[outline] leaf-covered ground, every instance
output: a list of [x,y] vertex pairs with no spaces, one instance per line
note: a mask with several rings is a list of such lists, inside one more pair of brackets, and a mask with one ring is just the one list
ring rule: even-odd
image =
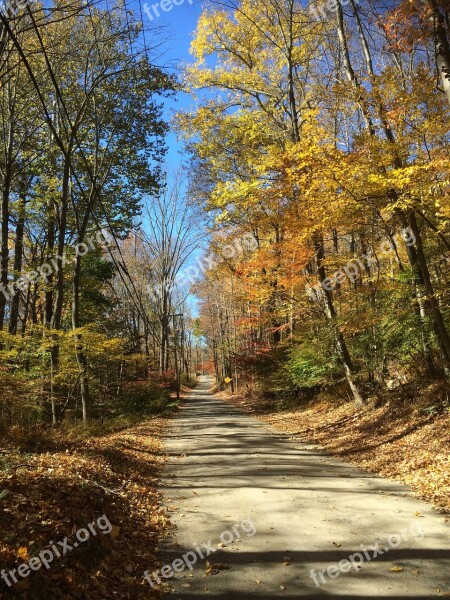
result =
[[251,399],[223,394],[222,397],[258,416],[279,430],[296,436],[303,441],[318,443],[334,455],[351,462],[373,473],[408,484],[417,496],[432,503],[436,508],[444,510],[450,508],[450,413],[447,409],[439,413],[427,409],[435,390],[431,389],[418,393],[413,401],[401,401],[392,394],[392,399],[380,405],[370,404],[360,411],[351,403],[339,403],[327,401],[315,402],[303,409],[277,411],[268,404],[263,405]]
[[67,537],[70,545],[74,542],[76,532],[105,514],[113,528],[109,534],[98,533],[61,558],[56,558],[48,570],[42,568],[23,579],[12,589],[0,580],[0,598],[51,599],[127,599],[155,597],[143,576],[145,570],[152,570],[156,567],[155,548],[158,539],[168,525],[167,515],[160,505],[160,498],[156,488],[158,474],[164,461],[161,451],[161,440],[167,419],[155,418],[142,424],[119,432],[96,436],[88,440],[72,441],[49,431],[48,439],[41,442],[40,452],[19,450],[13,442],[0,452],[0,492],[8,492],[0,500],[0,568],[9,571],[45,549]]

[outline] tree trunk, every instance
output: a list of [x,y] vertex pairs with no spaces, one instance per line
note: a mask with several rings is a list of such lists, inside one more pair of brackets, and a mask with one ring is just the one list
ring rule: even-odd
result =
[[435,0],[429,0],[429,3],[433,10],[433,19],[435,43],[436,55],[436,62],[444,93],[445,93],[449,104],[450,104],[450,46],[446,31],[444,15],[440,11]]
[[450,337],[445,324],[443,316],[436,298],[422,243],[421,234],[414,211],[410,211],[408,215],[408,221],[412,232],[416,239],[415,247],[417,258],[417,264],[420,270],[421,282],[423,283],[427,296],[427,302],[433,319],[445,370],[448,376],[450,373]]
[[[9,202],[11,178],[9,172],[7,172],[4,177],[2,192],[1,219],[1,239],[0,260],[1,264],[0,271],[0,282],[2,290],[6,290],[8,286],[9,249]],[[4,326],[6,314],[7,297],[4,293],[0,293],[0,330],[2,330]]]
[[[14,135],[12,123],[9,126],[6,154],[6,163],[4,169],[2,191],[1,214],[1,225],[0,270],[0,284],[2,290],[6,290],[8,286],[9,254],[9,223],[10,219],[9,206],[12,178],[12,155],[13,139]],[[0,297],[0,331],[4,326],[6,314],[7,296],[1,292]]]
[[327,278],[324,262],[325,254],[322,237],[316,235],[314,242],[319,280],[322,285],[325,303],[325,312],[328,318],[333,324],[336,345],[339,355],[344,367],[346,378],[353,395],[355,401],[358,406],[363,406],[365,402],[359,390],[355,380],[355,371],[351,357],[345,339],[336,322],[337,314],[333,303],[332,292],[326,289],[324,283]]
[[[412,209],[407,213],[398,209],[397,213],[405,227],[410,227],[416,239],[415,249],[406,244],[407,253],[410,264],[415,274],[416,283],[424,285],[428,298],[425,304],[429,309],[440,348],[445,371],[448,377],[450,370],[449,354],[450,344],[450,339],[437,301],[434,296],[434,292],[423,247],[421,232],[418,227],[415,213]],[[419,306],[419,318],[426,364],[429,373],[434,372],[434,365],[431,352],[426,337],[424,315],[420,307],[423,301],[419,288],[415,284],[416,300]],[[373,66],[368,45],[354,0],[350,0],[357,21],[359,33],[367,66],[368,73],[373,79],[374,75]],[[353,81],[354,85],[360,86],[355,76],[351,77],[352,70],[343,24],[342,10],[339,6],[338,30],[343,37],[346,50],[344,54],[344,61],[349,79]],[[443,54],[449,59],[448,66],[450,66],[450,50],[446,36],[444,20],[438,9],[434,0],[429,0],[435,10],[435,19],[441,19],[440,23],[442,27],[439,31],[439,36],[442,43]],[[395,135],[386,118],[384,107],[381,99],[377,104],[378,114],[387,141],[391,144],[395,144]],[[393,162],[396,168],[401,168],[403,164],[401,158],[395,153]],[[397,193],[393,189],[390,193],[393,201],[397,201]],[[375,136],[374,128],[367,124],[368,131]],[[450,71],[445,71],[448,77]]]
[[81,262],[81,256],[77,255],[76,257],[73,276],[72,296],[72,327],[74,331],[75,347],[77,361],[80,371],[80,388],[82,405],[83,421],[89,421],[92,417],[92,399],[90,394],[88,373],[89,365],[84,349],[81,334],[77,332],[81,324],[79,315],[80,301]]
[[[25,200],[26,189],[22,189],[18,204],[18,216],[16,228],[14,262],[14,279],[20,278],[22,272],[23,254],[24,243],[23,245],[26,210],[26,198]],[[17,333],[18,319],[19,318],[21,290],[16,290],[11,302],[11,312],[9,324],[9,333],[14,335]]]

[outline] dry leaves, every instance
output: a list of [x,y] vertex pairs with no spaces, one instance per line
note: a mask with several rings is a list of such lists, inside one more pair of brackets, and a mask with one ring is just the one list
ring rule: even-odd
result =
[[409,402],[400,402],[395,396],[396,392],[386,392],[384,399],[386,403],[381,406],[372,405],[363,411],[357,410],[352,403],[338,403],[331,398],[313,404],[308,409],[289,412],[265,412],[263,416],[259,412],[262,405],[236,395],[231,397],[221,393],[221,398],[261,418],[282,432],[297,435],[293,439],[321,445],[331,453],[379,475],[409,484],[418,497],[433,503],[442,509],[450,509],[450,413],[445,413],[432,416],[422,409],[434,403],[434,395],[440,391],[431,386],[417,393]]
[[[42,569],[33,573],[14,587],[15,597],[36,600],[108,600],[113,598],[130,599],[149,597],[150,589],[142,574],[157,569],[155,551],[157,540],[170,525],[156,489],[157,478],[163,463],[160,440],[167,420],[157,418],[125,431],[76,442],[62,438],[61,434],[48,432],[42,444],[48,451],[34,452],[27,448],[26,461],[23,455],[12,448],[0,455],[0,489],[9,491],[0,501],[1,514],[5,517],[0,519],[0,565],[8,571],[27,561],[41,550],[67,537],[70,545],[74,540],[75,532],[105,514],[113,526],[109,536],[98,533],[69,553],[62,559],[55,559],[49,570]],[[25,467],[15,468],[25,463]]]
[[211,563],[208,561],[206,561],[206,565],[205,572],[206,576],[215,575],[219,574],[221,570],[226,570],[230,568],[227,564],[223,563]]

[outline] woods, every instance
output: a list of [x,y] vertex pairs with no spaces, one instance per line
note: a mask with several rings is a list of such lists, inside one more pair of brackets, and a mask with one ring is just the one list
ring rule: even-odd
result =
[[201,322],[221,378],[228,376],[268,393],[299,394],[346,380],[350,396],[362,406],[373,393],[415,382],[443,382],[437,402],[449,403],[446,385],[450,373],[449,302],[449,144],[448,51],[450,35],[447,3],[435,1],[383,3],[350,1],[306,6],[296,0],[278,0],[262,3],[251,0],[235,3],[214,3],[201,16],[192,46],[195,61],[186,68],[184,87],[198,98],[195,109],[179,112],[177,124],[195,166],[190,193],[213,216],[218,245],[244,231],[252,232],[259,245],[249,258],[230,261],[211,271],[197,290],[202,302]]
[[[0,171],[2,191],[1,218],[0,349],[1,426],[52,421],[55,426],[69,415],[86,421],[108,415],[115,399],[123,397],[128,382],[149,380],[146,390],[151,396],[167,384],[174,386],[175,369],[189,378],[193,368],[187,358],[189,315],[183,316],[177,341],[169,314],[184,313],[183,299],[148,294],[152,284],[163,287],[180,269],[193,238],[182,193],[170,189],[164,174],[165,136],[169,127],[163,116],[163,100],[174,93],[174,77],[152,63],[164,38],[156,28],[152,33],[150,46],[142,22],[122,4],[112,5],[63,1],[49,7],[35,3],[1,14],[1,114],[1,150]],[[151,242],[141,226],[145,212],[153,228]],[[138,255],[146,264],[134,269]],[[174,360],[174,344],[179,348],[180,359]],[[149,377],[150,370],[162,376]],[[184,209],[185,221],[178,220]]]
[[[178,388],[196,369],[194,363],[206,343],[218,380],[295,395],[345,380],[353,400],[362,407],[373,392],[420,379],[442,383],[442,402],[450,372],[450,351],[448,285],[450,253],[449,231],[448,132],[449,31],[446,4],[435,1],[387,5],[374,1],[306,5],[294,0],[212,5],[202,13],[192,45],[193,61],[183,70],[182,89],[198,100],[193,108],[179,110],[174,125],[189,154],[189,181],[181,174],[167,174],[164,160],[169,123],[163,115],[163,104],[180,85],[174,76],[152,63],[164,36],[154,22],[149,33],[137,16],[122,6],[84,5],[66,1],[49,8],[35,3],[2,16],[1,74],[2,214],[0,320],[3,387],[11,399],[26,381],[35,418],[59,423],[67,413],[87,420],[100,416],[95,407],[121,395],[126,381],[156,381],[170,373]],[[207,256],[247,236],[256,242],[194,276],[193,263],[209,230]],[[200,321],[189,300],[189,289],[201,299]],[[10,425],[17,418],[9,400],[2,409]],[[107,365],[96,361],[110,347]]]
[[0,11],[0,599],[93,600],[156,598],[272,600],[276,598],[431,598],[449,595],[450,239],[450,4],[446,0],[164,0],[152,5],[136,0],[3,0]]

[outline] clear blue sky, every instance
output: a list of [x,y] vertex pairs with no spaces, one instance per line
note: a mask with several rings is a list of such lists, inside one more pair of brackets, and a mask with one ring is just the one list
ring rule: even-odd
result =
[[[140,8],[138,0],[134,0],[136,8],[137,16],[142,11],[147,40],[147,44],[151,46],[152,32],[151,27],[164,28],[163,32],[157,35],[167,39],[161,49],[161,56],[157,61],[158,66],[162,66],[174,73],[179,65],[190,60],[189,50],[199,17],[205,4],[200,0],[176,0],[180,5],[176,5],[168,0],[164,0],[173,7],[167,13],[160,8],[161,3],[154,0],[141,0]],[[169,148],[167,159],[168,170],[176,169],[182,161],[181,154],[181,145],[177,142],[176,135],[171,132],[167,141]],[[192,101],[188,95],[179,93],[176,100],[166,101],[165,115],[166,119],[170,119],[174,111],[189,107]],[[159,18],[152,8],[153,4],[158,4]],[[145,12],[145,4],[153,17],[153,22]]]

